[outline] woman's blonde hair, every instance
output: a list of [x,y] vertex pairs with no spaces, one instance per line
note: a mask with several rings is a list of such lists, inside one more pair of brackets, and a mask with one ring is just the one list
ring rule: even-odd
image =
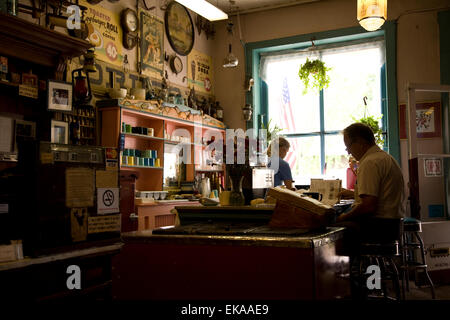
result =
[[[278,144],[278,148],[284,147],[288,149],[290,148],[290,144],[287,139],[286,139],[282,137],[278,137],[271,141],[271,142],[268,148],[268,149],[267,153],[269,157],[272,155],[272,146]],[[277,141],[278,139],[278,143]]]

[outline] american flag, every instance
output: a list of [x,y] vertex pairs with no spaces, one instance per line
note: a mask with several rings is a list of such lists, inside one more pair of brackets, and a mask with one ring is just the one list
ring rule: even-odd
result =
[[[297,132],[295,124],[295,120],[293,114],[291,105],[290,98],[288,83],[286,76],[283,81],[282,93],[281,102],[281,125],[284,130],[283,131],[290,133]],[[290,142],[291,147],[284,160],[288,162],[290,167],[293,168],[295,164],[296,160],[296,155],[298,151],[297,146],[297,139],[292,139]]]

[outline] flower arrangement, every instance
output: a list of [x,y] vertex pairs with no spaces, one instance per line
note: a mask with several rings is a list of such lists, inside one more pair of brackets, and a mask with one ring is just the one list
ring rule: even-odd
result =
[[327,68],[324,62],[319,59],[311,60],[307,58],[305,63],[301,65],[298,73],[300,80],[302,80],[304,84],[303,94],[306,94],[309,87],[316,88],[320,91],[324,88],[328,87],[330,80],[329,75],[326,73],[331,70],[331,68]]

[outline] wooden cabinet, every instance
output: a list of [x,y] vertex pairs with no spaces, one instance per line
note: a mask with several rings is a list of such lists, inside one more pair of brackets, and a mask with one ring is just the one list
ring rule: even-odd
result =
[[[119,148],[120,152],[120,170],[137,172],[137,178],[135,186],[137,191],[162,191],[167,185],[165,178],[170,168],[165,166],[169,152],[178,152],[182,149],[186,165],[182,180],[189,183],[193,183],[197,174],[214,175],[216,184],[218,182],[225,186],[224,172],[225,166],[218,161],[213,159],[216,152],[220,154],[221,150],[214,150],[206,145],[213,140],[217,142],[221,139],[225,142],[225,127],[222,123],[208,116],[193,112],[194,110],[182,109],[169,105],[161,105],[155,101],[141,101],[122,99],[97,101],[98,110],[101,123],[101,146]],[[137,215],[139,230],[174,224],[174,215],[170,213],[171,207],[161,203],[154,205],[140,205],[135,208]],[[210,189],[216,189],[215,185]],[[136,219],[135,214],[131,217]]]

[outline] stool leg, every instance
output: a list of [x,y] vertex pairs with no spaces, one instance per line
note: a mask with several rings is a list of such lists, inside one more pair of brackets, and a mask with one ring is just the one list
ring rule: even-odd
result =
[[[417,232],[414,233],[414,234],[419,242],[421,255],[422,261],[423,264],[426,265],[426,260],[424,250],[424,246],[423,242],[421,238]],[[427,270],[427,268],[424,268],[425,275],[430,286],[432,295],[432,299],[435,299],[435,292],[434,285],[429,274]]]
[[[408,292],[410,291],[409,284],[410,279],[409,278],[409,257],[411,252],[409,248],[407,246],[406,248],[405,254],[406,264],[406,270],[405,268],[406,276],[406,291]],[[405,234],[405,243],[408,243],[408,234]]]
[[400,287],[399,275],[398,270],[394,261],[392,258],[393,257],[389,257],[389,263],[392,268],[393,272],[392,271],[393,277],[392,281],[393,283],[394,289],[396,293],[396,298],[398,301],[401,300]]
[[402,274],[402,299],[405,300],[406,300],[406,293],[405,289],[408,270],[407,266],[406,257],[406,250],[405,243],[406,245],[405,233],[403,233],[402,238],[401,248],[402,262],[401,268]]

